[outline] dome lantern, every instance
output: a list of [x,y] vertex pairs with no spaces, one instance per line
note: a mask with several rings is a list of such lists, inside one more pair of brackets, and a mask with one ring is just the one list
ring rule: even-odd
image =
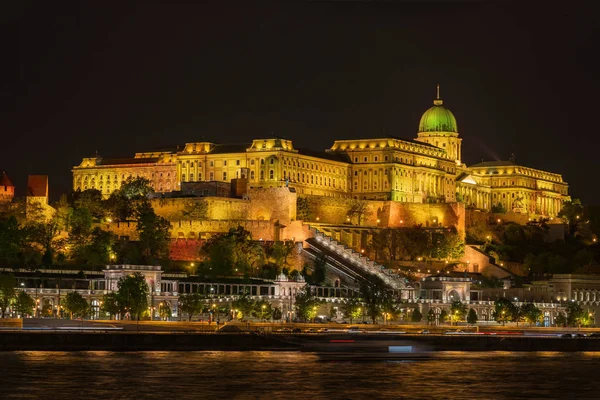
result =
[[434,106],[425,111],[420,120],[418,131],[419,133],[424,132],[443,132],[458,133],[456,120],[452,112],[443,106],[443,101],[439,96],[439,85],[437,85],[437,97],[433,102]]

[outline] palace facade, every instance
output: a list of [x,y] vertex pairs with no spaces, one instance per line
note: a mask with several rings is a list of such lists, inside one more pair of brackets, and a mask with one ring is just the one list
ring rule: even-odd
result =
[[275,187],[287,185],[294,188],[298,194],[376,200],[387,200],[411,203],[440,203],[463,202],[469,207],[488,211],[501,204],[506,211],[551,217],[556,216],[565,201],[569,199],[568,186],[560,174],[547,172],[519,165],[512,161],[482,162],[469,167],[462,162],[461,142],[455,117],[438,96],[421,118],[415,140],[392,137],[351,140],[335,140],[331,148],[322,152],[295,148],[292,141],[280,138],[256,139],[246,144],[218,144],[210,142],[187,143],[183,148],[154,152],[143,152],[126,159],[84,158],[80,165],[73,167],[73,190],[98,189],[107,197],[129,177],[144,177],[149,179],[156,192],[165,194],[178,192],[190,182],[230,182],[235,179],[243,180],[251,187]]

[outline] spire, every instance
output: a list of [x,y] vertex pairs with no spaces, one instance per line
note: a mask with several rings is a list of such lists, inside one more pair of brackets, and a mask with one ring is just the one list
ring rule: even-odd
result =
[[437,84],[437,94],[436,98],[433,103],[437,106],[441,106],[443,104],[443,100],[440,99],[440,86],[441,85]]

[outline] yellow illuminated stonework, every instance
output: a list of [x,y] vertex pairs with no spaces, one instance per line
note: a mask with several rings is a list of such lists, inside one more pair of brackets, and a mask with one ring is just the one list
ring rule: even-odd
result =
[[170,192],[177,189],[176,168],[176,155],[169,152],[137,153],[133,158],[113,159],[106,159],[98,157],[90,158],[84,158],[80,165],[73,167],[73,190],[97,189],[106,197],[115,190],[119,189],[123,181],[130,177],[143,177],[149,179],[156,192]]
[[167,193],[180,191],[184,182],[230,182],[234,179],[245,179],[249,187],[264,188],[287,186],[294,188],[298,194],[306,195],[374,200],[388,200],[407,203],[443,203],[464,202],[467,207],[489,211],[499,203],[508,211],[533,215],[556,216],[564,201],[569,199],[568,186],[561,175],[518,165],[512,161],[483,162],[469,167],[462,162],[461,141],[456,120],[451,112],[444,106],[438,95],[432,106],[422,115],[415,140],[389,137],[349,140],[335,140],[331,148],[321,152],[296,148],[290,140],[279,138],[254,139],[251,143],[233,144],[218,144],[210,142],[187,143],[183,148],[157,152],[136,153],[133,158],[124,159],[84,158],[81,164],[73,168],[73,186],[75,190],[98,189],[106,196],[118,189],[125,178],[138,176],[149,178],[156,192]]

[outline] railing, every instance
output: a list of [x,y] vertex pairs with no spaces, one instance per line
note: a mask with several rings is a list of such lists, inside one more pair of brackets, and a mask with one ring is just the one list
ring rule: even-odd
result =
[[310,228],[315,230],[315,239],[320,243],[328,247],[333,251],[341,255],[346,258],[351,258],[355,265],[356,265],[365,271],[376,275],[388,285],[400,289],[409,288],[407,280],[403,278],[367,257],[342,244],[315,228]]

